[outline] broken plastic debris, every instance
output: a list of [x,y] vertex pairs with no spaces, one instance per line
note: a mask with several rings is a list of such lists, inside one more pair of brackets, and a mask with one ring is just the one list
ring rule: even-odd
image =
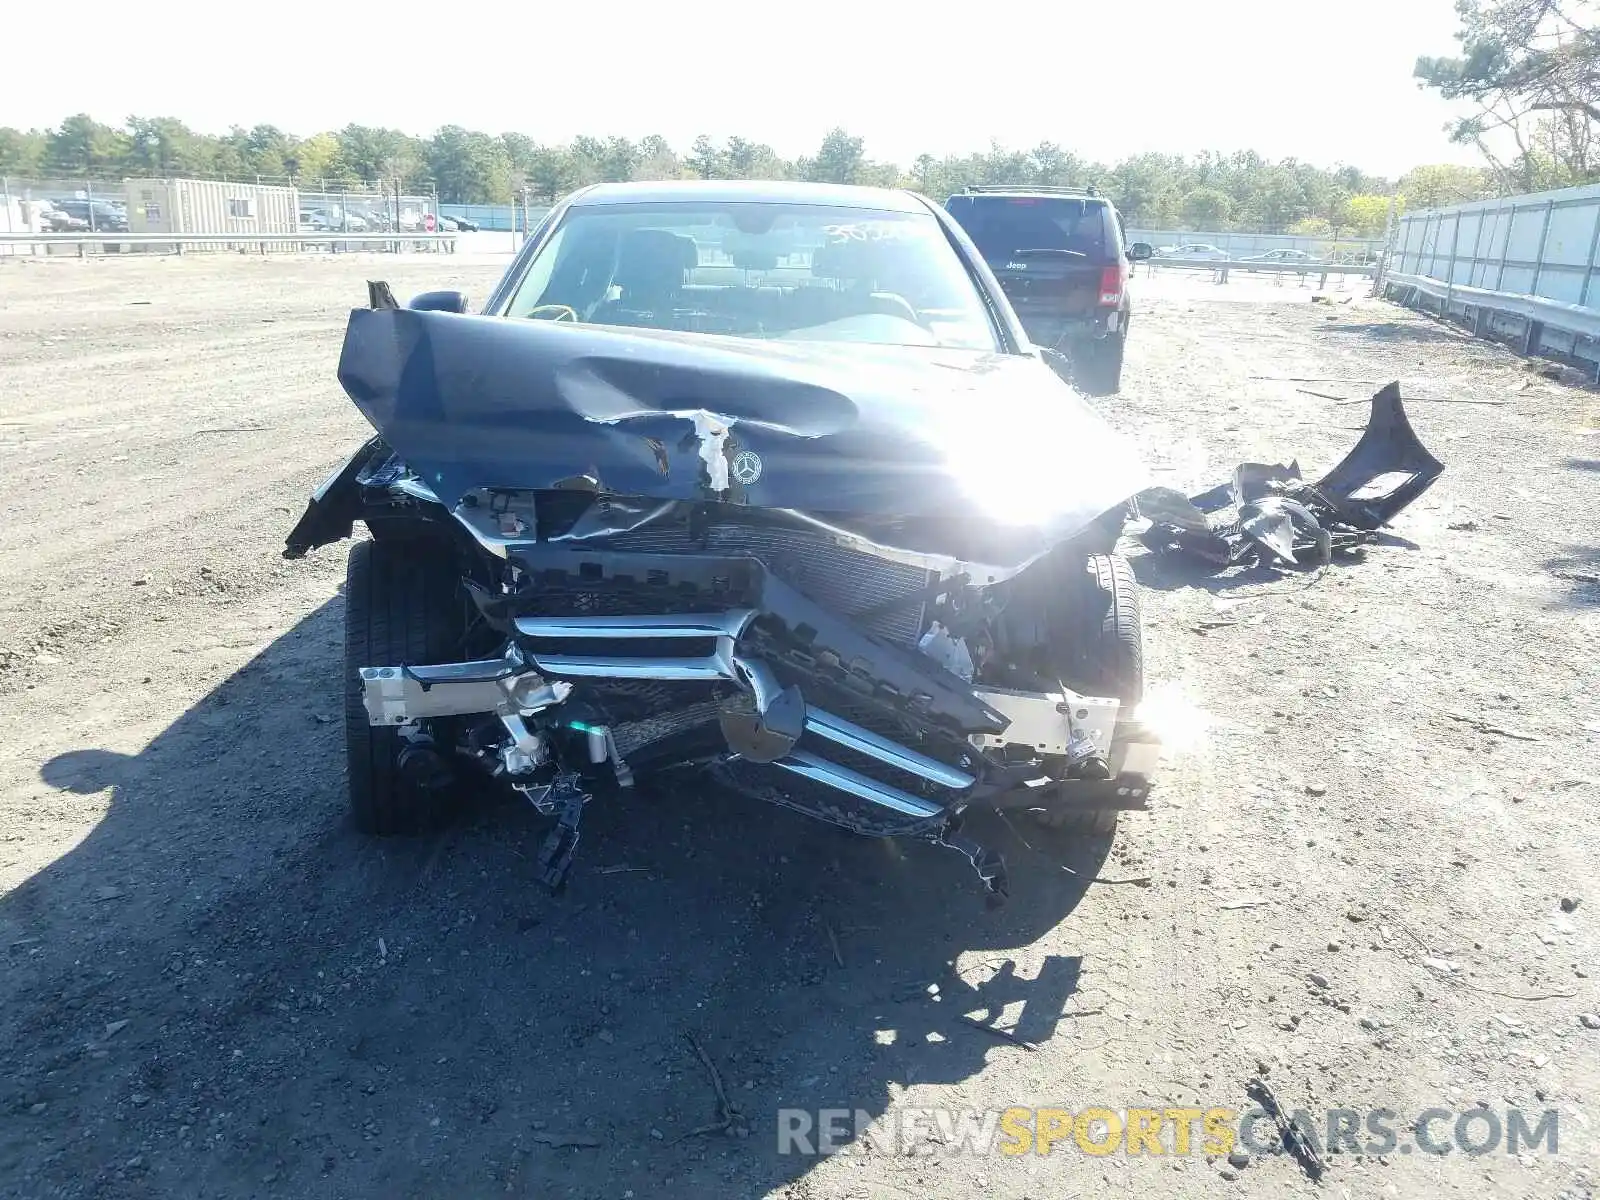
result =
[[1185,554],[1219,566],[1246,564],[1329,562],[1335,552],[1347,552],[1368,541],[1435,482],[1445,469],[1422,445],[1404,412],[1397,382],[1374,394],[1368,423],[1354,449],[1316,484],[1303,480],[1297,461],[1284,464],[1242,463],[1229,483],[1188,498],[1170,488],[1147,489],[1135,498],[1138,515],[1151,521],[1141,538],[1153,551]]

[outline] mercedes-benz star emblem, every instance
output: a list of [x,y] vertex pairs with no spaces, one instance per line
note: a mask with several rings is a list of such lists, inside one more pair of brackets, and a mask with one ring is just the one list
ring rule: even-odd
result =
[[753,451],[745,450],[736,454],[731,463],[731,474],[738,483],[744,486],[754,485],[760,478],[763,470],[762,458]]

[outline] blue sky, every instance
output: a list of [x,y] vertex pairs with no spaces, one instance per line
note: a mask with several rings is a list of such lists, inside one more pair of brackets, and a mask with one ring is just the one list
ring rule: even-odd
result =
[[1392,176],[1420,162],[1476,161],[1473,151],[1449,145],[1442,131],[1451,107],[1418,89],[1410,74],[1416,55],[1454,50],[1452,0],[1346,0],[1336,5],[1295,0],[1075,0],[876,5],[828,0],[776,4],[699,0],[692,5],[408,4],[362,6],[357,20],[331,19],[349,6],[219,6],[178,0],[45,53],[8,55],[0,125],[45,126],[77,110],[117,124],[130,114],[175,116],[207,132],[270,122],[300,135],[359,121],[426,133],[444,123],[563,141],[578,133],[664,136],[682,148],[699,132],[764,140],[785,156],[809,152],[833,124],[865,137],[870,156],[907,163],[919,152],[946,153],[984,147],[993,138],[1022,149],[1048,138],[1091,158],[1111,160],[1132,152],[1252,149],[1329,165],[1340,161]]

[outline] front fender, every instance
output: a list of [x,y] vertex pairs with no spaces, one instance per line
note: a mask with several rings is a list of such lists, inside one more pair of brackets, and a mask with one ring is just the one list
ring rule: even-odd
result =
[[300,559],[310,550],[351,536],[353,523],[362,513],[362,497],[358,477],[377,456],[389,454],[389,449],[380,436],[374,436],[331,473],[312,494],[305,511],[286,539],[283,558]]

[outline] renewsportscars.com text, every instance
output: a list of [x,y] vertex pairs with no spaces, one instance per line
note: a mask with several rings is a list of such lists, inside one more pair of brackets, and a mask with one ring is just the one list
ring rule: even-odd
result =
[[[1225,1156],[1238,1147],[1256,1156],[1287,1152],[1278,1126],[1264,1109],[1178,1107],[1117,1109],[1090,1106],[1082,1109],[1016,1107],[988,1110],[902,1107],[875,1118],[864,1110],[787,1108],[777,1111],[778,1154],[827,1155],[865,1151],[894,1154],[1042,1155],[1060,1151],[1095,1155]],[[1408,1115],[1389,1109],[1332,1108],[1315,1114],[1298,1109],[1288,1118],[1303,1138],[1321,1153],[1463,1155],[1558,1153],[1559,1125],[1556,1110],[1464,1109],[1429,1108]]]

